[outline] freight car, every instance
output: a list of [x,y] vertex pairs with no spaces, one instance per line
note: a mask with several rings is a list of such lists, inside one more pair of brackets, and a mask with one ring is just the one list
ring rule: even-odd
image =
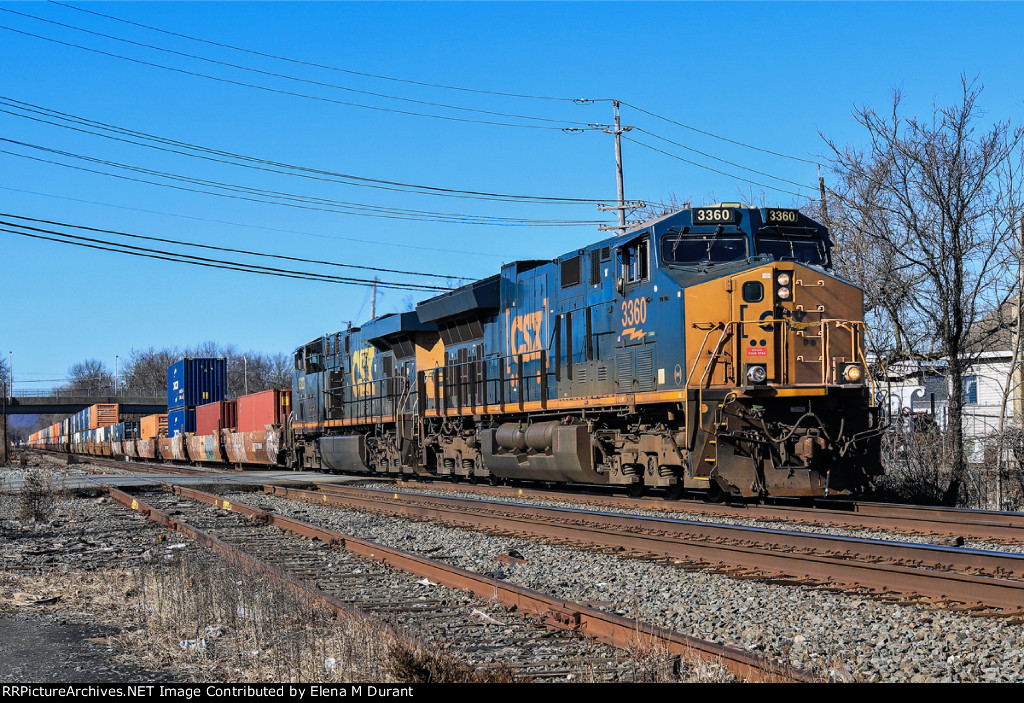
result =
[[648,487],[745,496],[824,496],[860,492],[879,471],[880,424],[866,364],[862,291],[833,274],[828,230],[797,210],[722,204],[679,211],[552,260],[515,261],[502,267],[500,273],[419,303],[413,312],[383,316],[358,327],[314,339],[296,350],[289,460],[298,468],[459,478],[624,485],[636,494]]
[[[30,435],[29,445],[49,450],[78,454],[128,458],[135,460],[158,460],[199,464],[229,464],[237,466],[286,466],[290,455],[284,443],[290,406],[290,390],[280,389],[246,395],[228,403],[222,401],[198,406],[193,412],[198,418],[193,432],[180,422],[178,430],[170,429],[168,413],[145,416],[138,421],[125,420],[111,425],[117,418],[117,405],[93,406],[74,416]],[[98,415],[109,424],[96,427]],[[106,408],[105,415],[96,411]],[[85,422],[93,427],[81,426]]]

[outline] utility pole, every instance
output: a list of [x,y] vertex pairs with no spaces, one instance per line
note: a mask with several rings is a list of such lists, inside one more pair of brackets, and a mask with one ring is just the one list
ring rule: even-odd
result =
[[3,382],[3,399],[2,418],[3,440],[3,447],[2,462],[0,462],[0,466],[5,466],[9,463],[8,448],[7,402],[7,384],[6,379]]
[[1014,346],[1012,382],[1013,412],[1014,425],[1018,428],[1024,427],[1024,371],[1021,367],[1022,340],[1021,336],[1024,331],[1024,215],[1018,220],[1017,227],[1018,247],[1017,251],[1018,261],[1018,285],[1016,311],[1016,325],[1013,337]]
[[372,287],[371,302],[371,320],[376,318],[375,308],[376,309],[377,286],[378,280],[377,276],[374,276]]
[[618,216],[618,227],[600,226],[599,229],[603,230],[618,229],[620,234],[625,233],[627,228],[626,223],[626,210],[644,206],[642,202],[631,203],[627,204],[624,197],[624,184],[622,160],[621,135],[631,130],[632,126],[621,127],[620,118],[620,101],[612,100],[614,115],[614,125],[611,130],[600,125],[591,125],[597,127],[601,127],[603,132],[614,135],[617,187],[617,206],[598,206],[598,210],[602,211],[617,210]]
[[822,220],[829,229],[831,234],[831,228],[828,217],[827,201],[826,196],[826,191],[823,178],[821,175],[820,163],[817,167],[819,186],[820,197],[822,212]]

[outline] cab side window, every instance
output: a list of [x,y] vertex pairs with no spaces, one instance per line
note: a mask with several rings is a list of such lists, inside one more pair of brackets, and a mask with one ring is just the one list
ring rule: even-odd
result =
[[622,249],[622,276],[627,284],[640,282],[649,278],[649,240],[645,237],[625,245]]

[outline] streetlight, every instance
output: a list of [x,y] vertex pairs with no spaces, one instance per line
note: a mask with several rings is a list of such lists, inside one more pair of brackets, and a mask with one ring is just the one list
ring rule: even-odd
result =
[[114,386],[114,396],[117,397],[118,395],[118,364],[119,356],[115,354],[115,363]]
[[244,387],[245,395],[248,395],[247,378],[247,358],[243,355],[243,369]]

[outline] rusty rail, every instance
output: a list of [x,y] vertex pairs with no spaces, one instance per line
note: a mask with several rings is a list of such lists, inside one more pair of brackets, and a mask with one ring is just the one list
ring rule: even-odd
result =
[[695,657],[720,662],[737,678],[755,681],[788,682],[812,682],[817,680],[808,673],[778,666],[747,652],[705,641],[576,603],[555,598],[496,579],[337,532],[190,488],[172,486],[173,493],[229,510],[311,539],[318,539],[366,559],[383,563],[450,588],[468,590],[478,597],[494,601],[533,617],[552,627],[574,630],[585,636],[619,648],[628,648],[640,641],[652,642],[674,655],[690,658]]
[[[785,576],[921,596],[1019,611],[1024,610],[1024,582],[893,564],[866,563],[847,558],[778,551],[778,543],[788,538],[792,546],[802,544],[806,549],[829,538],[809,533],[780,533],[704,523],[658,523],[652,527],[650,519],[629,516],[587,515],[580,511],[504,503],[477,514],[471,512],[473,500],[403,494],[400,501],[388,499],[398,494],[330,486],[317,491],[305,491],[278,486],[265,486],[265,492],[315,503],[438,520],[479,529],[499,529],[603,547],[617,547],[643,553],[732,568],[755,569]],[[701,530],[714,535],[730,534],[733,542],[745,531],[752,536],[761,533],[776,543],[761,548],[729,543],[693,540],[669,533],[673,525],[692,530],[691,538]],[[911,545],[903,545],[905,563],[925,551]],[[891,559],[902,547],[894,545],[888,552]],[[958,550],[943,549],[952,561]],[[887,547],[872,540],[871,546],[883,551]],[[496,517],[495,510],[507,511],[508,515]],[[539,513],[549,516],[548,521],[537,520]],[[858,541],[847,538],[844,542],[852,545]],[[983,553],[976,556],[979,561],[986,558]],[[987,558],[997,564],[996,556]]]

